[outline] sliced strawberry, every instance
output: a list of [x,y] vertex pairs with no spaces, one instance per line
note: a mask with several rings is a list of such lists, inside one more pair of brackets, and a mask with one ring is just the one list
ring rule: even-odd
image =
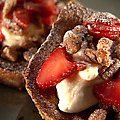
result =
[[0,10],[2,10],[4,6],[4,2],[0,2]]
[[27,28],[29,26],[30,22],[30,16],[28,11],[24,9],[17,9],[19,10],[15,10],[13,13],[13,20],[19,25],[24,28]]
[[6,15],[6,19],[7,18],[11,20],[13,19],[13,14],[14,13],[10,12]]
[[2,22],[2,12],[4,4],[4,2],[1,2],[0,5],[0,22]]
[[[66,48],[58,48],[54,50],[46,60],[43,64],[40,70],[39,71],[38,75],[36,79],[36,81],[39,87],[44,88],[46,88],[54,86],[64,79],[65,78],[69,77],[72,74],[77,71],[77,64],[74,62],[68,61],[71,60],[71,56],[68,55],[65,49]],[[80,68],[83,69],[82,67]],[[80,65],[82,66],[82,64]]]
[[120,107],[120,78],[118,78],[116,79],[111,81],[111,80],[106,81],[103,83],[95,86],[94,88],[94,92],[99,101],[100,101],[106,105],[111,106],[113,106]]
[[40,14],[42,17],[46,17],[52,15],[57,15],[58,13],[58,9],[55,4],[54,0],[44,0],[41,4],[41,13]]
[[5,38],[3,34],[2,35],[1,26],[0,24],[0,43],[3,42],[3,41]]
[[1,29],[0,32],[0,42],[3,42],[5,38],[4,35],[3,36]]
[[4,2],[0,2],[0,43],[2,43],[5,38],[3,34],[2,33],[1,28],[2,16],[2,12],[4,4]]
[[83,24],[87,26],[90,33],[94,36],[98,38],[106,37],[113,40],[119,39],[120,35],[120,21],[116,19],[109,19],[108,21],[104,19],[100,20],[102,19],[98,20],[100,19],[96,20],[96,19],[93,21],[88,21]]
[[50,15],[52,16],[44,17],[42,19],[43,24],[48,25],[52,25],[52,23],[53,23],[55,19],[54,20],[54,16]]
[[35,12],[39,13],[40,11],[40,4],[35,3],[31,2],[25,2],[24,4],[24,8],[31,12]]

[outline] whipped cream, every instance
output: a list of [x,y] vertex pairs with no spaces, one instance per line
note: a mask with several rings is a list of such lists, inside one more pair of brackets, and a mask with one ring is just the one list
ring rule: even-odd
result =
[[16,46],[23,44],[25,40],[25,36],[16,35],[13,33],[9,31],[10,30],[5,27],[2,27],[1,30],[4,36],[5,36],[5,40],[3,44],[9,46],[9,47]]
[[[30,26],[29,24],[28,30],[27,28],[25,32],[24,30],[24,34],[20,35],[17,35],[12,32],[8,29],[6,27],[2,26],[1,30],[4,36],[5,36],[5,40],[3,44],[5,46],[13,47],[17,48],[18,47],[22,47],[27,44],[29,44],[29,41],[35,41],[39,39],[36,39],[40,37],[39,36],[43,33],[43,29],[41,29],[35,25],[31,24]],[[36,38],[35,40],[33,39]]]
[[74,113],[82,111],[97,103],[97,100],[93,94],[93,90],[92,92],[93,86],[94,84],[98,83],[99,79],[97,79],[98,73],[98,68],[97,64],[96,66],[92,65],[94,66],[88,66],[85,70],[81,71],[80,71],[73,76],[69,78],[67,78],[62,81],[56,85],[57,92],[58,94],[59,102],[58,106],[61,111],[69,113]]

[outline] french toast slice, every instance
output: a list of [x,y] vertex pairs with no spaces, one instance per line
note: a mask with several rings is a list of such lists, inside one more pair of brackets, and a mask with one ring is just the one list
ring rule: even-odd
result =
[[23,70],[24,70],[28,63],[29,62],[27,62],[23,60],[15,62],[16,63],[10,62],[1,58],[0,59],[0,83],[10,86],[21,89],[24,85],[24,78],[22,74]]
[[[61,8],[59,8],[58,4],[62,2],[53,1],[49,1],[49,6],[47,1],[40,1],[43,3],[39,3],[39,1],[30,1],[20,0],[22,1],[17,0],[13,0],[11,1],[4,1],[0,2],[0,10],[1,8],[0,17],[0,44],[0,83],[3,84],[7,85],[11,87],[22,88],[24,85],[24,79],[22,73],[27,65],[30,58],[36,51],[41,44],[45,39],[51,28],[51,25],[53,21],[52,19],[56,19],[57,13]],[[43,4],[43,12],[46,17],[42,21],[41,18],[42,18],[39,12],[41,11],[42,7],[41,7]],[[24,24],[25,23],[29,23],[29,24],[26,29],[23,28]],[[26,16],[31,18],[26,21],[26,20]],[[52,7],[49,11],[48,11],[49,7],[53,6]],[[62,4],[61,7],[65,5],[62,1],[63,5]],[[52,12],[50,14],[50,15],[46,12]],[[23,13],[22,9],[23,10],[25,11]],[[23,23],[23,26],[20,24]],[[53,14],[53,10],[55,10],[54,12]],[[48,14],[48,18],[46,14]],[[52,17],[51,19],[51,15],[53,15]],[[31,17],[34,17],[34,21],[33,18]],[[18,11],[18,12],[15,11],[19,10]]]
[[[57,19],[57,20],[52,27],[51,31],[46,40],[32,58],[29,63],[27,68],[24,73],[24,75],[26,83],[26,88],[34,103],[43,119],[48,120],[100,120],[111,119],[115,118],[115,114],[117,114],[111,110],[104,110],[104,107],[97,104],[84,111],[77,113],[67,113],[60,111],[57,105],[58,105],[58,99],[56,89],[57,88],[53,87],[45,89],[39,88],[36,82],[36,78],[41,67],[46,58],[48,57],[50,53],[62,43],[65,32],[73,28],[77,25],[78,25],[82,24],[85,20],[90,18],[90,17],[96,12],[88,8],[86,8],[80,4],[76,2],[70,2],[60,13]],[[105,13],[106,19],[109,13]]]

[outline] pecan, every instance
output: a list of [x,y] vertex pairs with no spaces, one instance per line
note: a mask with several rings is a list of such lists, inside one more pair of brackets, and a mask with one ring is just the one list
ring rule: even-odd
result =
[[88,49],[88,47],[85,51],[85,54],[92,62],[97,63],[97,60],[95,51],[92,49]]
[[87,30],[86,27],[82,26],[83,25],[79,25],[77,26],[72,30],[67,31],[64,36],[63,41],[63,46],[65,46],[68,53],[73,54],[80,50],[82,42],[84,38],[84,35],[87,34]]
[[[97,50],[95,50],[96,48],[95,49],[94,44],[91,44],[91,43],[92,42],[88,43],[88,46],[89,48],[85,49],[85,54],[88,58],[89,57],[90,60],[95,63],[98,63],[103,66],[109,67],[113,62],[112,58],[111,57],[111,51],[110,50],[113,44],[113,41],[112,41],[107,38],[101,38],[98,42],[97,47]],[[90,47],[90,44],[93,46]]]
[[81,49],[86,49],[88,47],[88,43],[85,39],[85,41],[82,41],[81,45]]
[[113,64],[104,70],[104,72],[100,74],[101,77],[106,80],[106,79],[110,78],[119,70],[120,66],[120,60],[119,60],[115,58]]
[[1,55],[1,57],[11,61],[14,62],[18,59],[18,54],[16,50],[9,47],[5,47],[2,52]]
[[96,50],[96,48],[93,42],[88,42],[88,48],[95,50]]
[[101,49],[105,51],[109,51],[113,44],[113,41],[107,38],[102,38],[98,41],[97,48],[98,50]]
[[110,52],[108,51],[103,50],[101,49],[102,50],[97,50],[96,53],[98,63],[102,65],[102,66],[106,66],[109,67],[113,62],[113,61],[110,56]]
[[112,63],[113,62],[111,56],[111,51],[110,51],[113,44],[113,41],[107,38],[102,38],[98,41],[96,54],[98,63],[102,65],[102,66],[106,66],[109,67]]
[[118,44],[115,48],[116,57],[119,59],[120,59],[120,43],[118,43]]

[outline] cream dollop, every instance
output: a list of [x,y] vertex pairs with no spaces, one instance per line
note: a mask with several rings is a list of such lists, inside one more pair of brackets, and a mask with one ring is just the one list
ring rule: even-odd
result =
[[74,113],[82,111],[97,103],[97,100],[93,94],[93,85],[99,81],[99,79],[96,79],[98,75],[98,66],[89,66],[85,70],[77,72],[73,77],[67,78],[62,81],[56,85],[57,92],[59,100],[59,102],[58,106],[61,111],[69,113]]
[[27,28],[25,32],[23,33],[25,34],[19,35],[17,35],[12,32],[8,29],[6,27],[2,26],[1,30],[2,32],[5,37],[5,41],[3,43],[4,46],[15,47],[15,48],[19,47],[17,48],[22,47],[26,46],[24,45],[28,46],[26,45],[30,43],[28,42],[39,40],[36,38],[39,38],[42,33],[43,35],[43,29],[41,29],[33,24],[29,25],[28,30]]

